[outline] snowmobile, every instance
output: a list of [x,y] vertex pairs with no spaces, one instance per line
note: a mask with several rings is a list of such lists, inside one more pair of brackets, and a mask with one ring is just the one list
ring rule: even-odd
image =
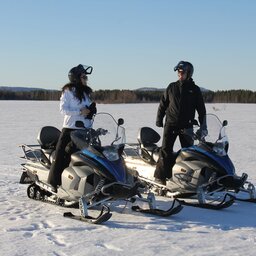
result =
[[[26,162],[21,164],[23,172],[21,176],[20,183],[29,185],[27,189],[28,198],[49,202],[66,207],[79,207],[81,215],[75,215],[70,212],[65,212],[63,216],[87,222],[98,224],[105,222],[111,217],[110,207],[111,203],[124,200],[132,203],[132,210],[139,212],[167,216],[178,213],[182,208],[178,200],[174,200],[170,208],[165,211],[156,207],[156,200],[154,194],[148,192],[146,196],[142,196],[143,190],[143,185],[125,166],[122,155],[125,143],[125,130],[123,126],[123,119],[115,120],[111,114],[107,113],[98,113],[93,120],[93,128],[87,129],[82,126],[82,122],[76,124],[80,129],[76,130],[71,133],[72,145],[67,145],[72,148],[71,160],[69,166],[65,168],[61,176],[61,183],[56,192],[47,182],[48,175],[53,160],[56,146],[60,132],[57,128],[50,126],[46,126],[41,129],[38,135],[37,140],[39,144],[35,145],[21,145],[24,155],[22,158]],[[100,210],[100,214],[95,218],[87,213],[93,209]],[[139,204],[143,201],[144,208]]]
[[[221,122],[217,116],[213,114],[207,114],[205,120],[208,133],[202,134],[202,131],[196,119],[192,128],[179,131],[193,138],[195,142],[193,146],[187,148],[183,148],[178,151],[173,153],[173,166],[170,166],[170,178],[166,178],[166,185],[159,184],[154,178],[154,173],[159,155],[160,147],[156,146],[161,137],[155,130],[149,127],[144,127],[140,128],[137,136],[138,143],[127,143],[123,153],[127,168],[132,170],[137,173],[138,178],[145,182],[149,189],[153,190],[156,194],[168,195],[175,198],[184,198],[187,200],[181,200],[181,204],[199,207],[213,209],[221,209],[231,206],[235,200],[256,202],[256,194],[254,185],[247,180],[248,175],[244,173],[240,176],[236,175],[234,166],[228,155],[229,142],[224,128],[228,125],[226,120]],[[237,196],[243,194],[242,198]]]

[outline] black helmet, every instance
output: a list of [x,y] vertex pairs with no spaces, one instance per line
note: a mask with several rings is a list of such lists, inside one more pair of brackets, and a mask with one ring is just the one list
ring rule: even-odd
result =
[[182,70],[187,73],[187,79],[191,78],[193,74],[194,70],[193,65],[189,62],[185,61],[181,61],[174,67],[174,71],[176,71],[180,69],[181,70]]
[[87,75],[92,73],[93,68],[90,66],[88,66],[80,64],[78,66],[74,67],[69,71],[68,75],[70,82],[75,83],[79,82],[80,81],[80,77],[82,73],[85,73]]

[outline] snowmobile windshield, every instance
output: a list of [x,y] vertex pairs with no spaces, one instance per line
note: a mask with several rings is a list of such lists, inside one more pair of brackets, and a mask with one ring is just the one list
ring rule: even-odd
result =
[[113,116],[107,113],[99,113],[95,115],[93,123],[93,128],[87,128],[76,130],[71,133],[71,138],[73,142],[80,150],[84,148],[88,148],[89,146],[98,147],[106,147],[108,150],[110,146],[114,146],[117,150],[119,146],[123,146],[125,142],[125,129],[121,126],[123,119],[119,119],[117,122],[113,117]]
[[93,129],[97,131],[104,130],[105,132],[99,136],[101,146],[118,145],[123,145],[126,141],[125,132],[125,128],[120,125],[124,122],[123,121],[122,119],[116,120],[114,118],[111,114],[102,112],[100,112],[95,115],[93,123]]
[[99,113],[95,115],[93,123],[93,128],[86,128],[78,130],[71,132],[71,138],[76,147],[81,150],[85,150],[86,153],[90,152],[94,155],[98,153],[95,152],[99,152],[104,155],[107,160],[111,161],[115,161],[119,160],[121,155],[124,148],[125,140],[125,129],[121,126],[123,123],[123,119],[119,118],[117,122],[113,117],[113,116],[107,113]]
[[222,155],[222,156],[227,154],[228,144],[229,144],[227,134],[226,136],[225,124],[221,122],[219,118],[216,115],[212,114],[207,114],[206,117],[206,122],[208,134],[204,137],[205,143],[212,146],[212,148],[218,155]]

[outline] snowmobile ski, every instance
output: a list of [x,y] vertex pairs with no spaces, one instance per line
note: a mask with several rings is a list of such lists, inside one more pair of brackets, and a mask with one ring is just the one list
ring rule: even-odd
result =
[[183,205],[189,206],[202,208],[206,209],[219,210],[230,207],[235,201],[235,197],[229,194],[226,194],[221,202],[215,204],[209,203],[192,203],[184,201],[179,199],[180,203]]
[[[201,203],[197,202],[197,203],[188,202],[179,198],[179,202],[183,205],[196,207],[208,209],[219,210],[229,207],[233,204],[236,198],[232,195],[227,193],[224,197],[223,200],[217,203]],[[156,192],[161,196],[162,195],[164,195],[170,196],[176,198],[180,196],[178,192],[171,192],[169,188],[165,185],[158,183],[146,178],[140,176],[140,179],[147,183],[150,187],[151,184],[151,186],[159,188],[160,189]]]
[[96,217],[89,216],[75,215],[73,213],[69,212],[65,212],[63,215],[64,217],[69,218],[76,220],[83,221],[81,222],[86,222],[92,224],[101,224],[107,221],[111,218],[112,214],[110,211],[109,207],[108,207],[104,205],[103,206],[99,215]]
[[256,191],[255,186],[251,183],[250,182],[246,182],[247,188],[244,187],[244,186],[241,188],[240,189],[241,192],[247,192],[245,193],[249,194],[249,198],[242,197],[238,197],[238,194],[234,196],[235,198],[235,200],[245,202],[256,203]]
[[246,198],[248,199],[243,198],[239,198],[235,197],[236,202],[237,201],[248,202],[252,203],[256,203],[256,198]]
[[179,200],[175,199],[173,202],[172,206],[167,210],[157,209],[156,208],[154,209],[148,208],[150,209],[144,209],[139,206],[132,206],[132,210],[137,212],[150,214],[159,216],[166,217],[172,215],[174,215],[178,213],[182,210],[183,206],[180,204]]

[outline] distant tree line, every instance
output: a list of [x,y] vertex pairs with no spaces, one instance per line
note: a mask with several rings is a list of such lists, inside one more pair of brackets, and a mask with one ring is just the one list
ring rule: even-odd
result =
[[93,93],[93,97],[97,103],[144,103],[155,102],[159,102],[161,95],[162,97],[163,91],[159,90],[155,91],[150,91],[130,90],[98,90]]
[[[93,97],[96,102],[101,103],[145,103],[158,102],[163,94],[164,90],[102,90],[98,90],[93,93]],[[248,90],[227,90],[225,91],[203,91],[203,96],[206,103],[256,103],[256,92]],[[27,89],[27,90],[16,91],[12,90],[1,90],[0,86],[0,100],[50,100],[52,101],[59,100],[62,91],[54,90],[46,90],[42,89],[34,90],[36,89],[31,90]]]
[[1,87],[0,90],[0,100],[46,100],[51,101],[59,100],[61,93],[60,91],[54,90],[46,90],[42,89],[34,90],[36,89],[31,90],[27,89],[28,90],[19,90],[15,91],[10,89],[11,90],[1,90]]
[[255,91],[247,90],[225,90],[223,91],[219,91],[213,92],[211,91],[204,93],[203,94],[205,101],[205,102],[212,103],[256,103],[256,93]]

